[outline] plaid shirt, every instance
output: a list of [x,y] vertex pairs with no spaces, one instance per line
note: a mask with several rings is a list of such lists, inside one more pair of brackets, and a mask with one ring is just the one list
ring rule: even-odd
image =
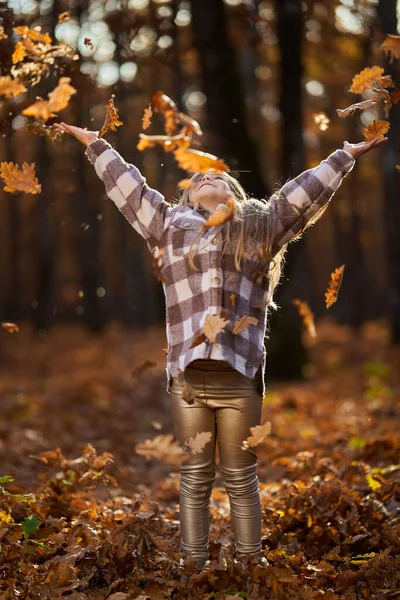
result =
[[[232,254],[226,253],[222,257],[221,244],[214,227],[205,231],[194,259],[197,270],[191,268],[188,258],[189,247],[209,215],[186,205],[170,205],[160,192],[148,187],[145,179],[136,167],[128,163],[103,139],[98,139],[87,147],[86,154],[105,186],[106,192],[135,230],[146,240],[148,247],[153,256],[158,249],[164,249],[162,272],[166,304],[166,330],[168,346],[167,363],[167,392],[171,389],[172,379],[193,360],[208,358],[227,361],[243,375],[253,378],[258,374],[262,379],[260,391],[264,394],[264,377],[266,361],[265,341],[267,309],[254,306],[264,299],[268,289],[267,277],[257,284],[253,275],[260,268],[255,259],[244,262],[241,273],[236,270]],[[354,167],[355,159],[347,151],[337,150],[316,167],[305,171],[281,187],[280,195],[274,194],[269,201],[269,213],[266,218],[273,219],[274,240],[273,245],[275,253],[292,239],[328,203],[344,177]],[[193,348],[189,348],[195,336],[200,333],[207,315],[219,314],[223,307],[230,322],[218,336],[216,344],[203,343]],[[252,325],[239,334],[232,334],[233,323],[244,315],[256,317],[258,325]]]

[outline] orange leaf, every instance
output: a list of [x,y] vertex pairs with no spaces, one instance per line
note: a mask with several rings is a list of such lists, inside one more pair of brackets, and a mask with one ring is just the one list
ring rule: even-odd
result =
[[233,293],[230,294],[230,299],[231,301],[233,306],[236,306],[236,302],[237,294]]
[[144,113],[142,119],[142,128],[145,130],[149,128],[151,124],[151,121],[153,113],[151,106],[148,106],[144,111]]
[[19,328],[17,324],[10,322],[2,322],[1,324],[2,328],[11,333],[19,332]]
[[328,288],[325,294],[325,299],[326,307],[328,308],[337,301],[337,296],[342,282],[344,269],[345,265],[343,265],[335,269],[335,271],[331,273],[331,278],[329,283]]
[[13,79],[9,76],[0,77],[0,96],[4,96],[9,98],[14,97],[26,91],[26,87],[17,79]]
[[2,162],[0,165],[0,177],[4,179],[5,185],[4,190],[11,193],[16,193],[21,192],[35,194],[39,193],[41,190],[41,185],[39,184],[34,172],[35,163],[27,164],[29,163],[24,162],[21,170],[18,166],[11,162]]
[[4,31],[4,27],[2,26],[0,26],[0,40],[5,39],[7,39],[8,36],[6,35]]
[[99,133],[99,137],[101,137],[110,129],[116,132],[116,127],[121,125],[124,123],[119,120],[118,110],[115,108],[113,98],[110,98],[107,104],[104,124]]
[[371,88],[372,84],[378,82],[381,78],[384,72],[384,68],[377,66],[369,67],[364,69],[358,74],[353,77],[352,84],[349,91],[356,94],[361,94],[365,90]]
[[222,317],[218,315],[207,315],[204,324],[202,328],[203,332],[208,339],[210,343],[215,343],[217,335],[226,327],[228,321]]
[[202,229],[204,229],[221,225],[226,222],[233,219],[234,215],[234,211],[235,205],[233,198],[229,197],[227,201],[225,206],[220,208],[214,212],[202,226]]
[[12,60],[13,64],[16,64],[24,59],[27,53],[23,41],[18,41],[15,47],[14,51],[12,55]]
[[69,12],[63,12],[58,15],[58,22],[61,23],[67,22],[70,18],[70,16]]
[[70,79],[69,77],[63,77],[59,79],[58,86],[51,92],[48,95],[49,100],[39,100],[22,111],[22,115],[35,117],[37,119],[46,121],[50,118],[55,116],[55,113],[59,112],[67,106],[72,95],[76,93],[76,89],[69,85]]
[[393,62],[393,58],[400,58],[400,36],[393,35],[387,34],[384,42],[381,44],[380,49],[387,54],[390,54],[390,62]]
[[178,187],[182,189],[186,189],[186,190],[191,188],[193,184],[193,181],[190,179],[185,178],[187,179],[183,179],[178,182]]
[[206,341],[207,339],[206,335],[203,333],[199,333],[194,339],[192,343],[189,348],[191,348],[190,349],[195,347]]
[[229,169],[225,162],[214,155],[188,148],[178,148],[174,153],[180,168],[189,172],[206,172],[209,170],[213,170],[217,172],[224,172],[229,171]]
[[246,450],[250,447],[254,447],[258,445],[264,441],[266,437],[270,434],[271,430],[271,422],[267,421],[262,425],[256,426],[249,428],[252,435],[242,442],[242,449]]
[[373,122],[369,124],[367,128],[362,129],[362,133],[366,141],[371,141],[375,139],[382,139],[387,132],[390,128],[390,122],[382,120],[377,120],[379,121],[374,120]]
[[315,340],[316,334],[314,320],[314,316],[310,309],[308,303],[300,300],[301,299],[294,299],[293,302],[298,308],[299,313],[303,320],[303,323],[309,333],[310,337]]
[[239,320],[235,321],[232,331],[232,333],[236,335],[241,333],[252,325],[257,325],[259,321],[257,318],[252,317],[244,315]]

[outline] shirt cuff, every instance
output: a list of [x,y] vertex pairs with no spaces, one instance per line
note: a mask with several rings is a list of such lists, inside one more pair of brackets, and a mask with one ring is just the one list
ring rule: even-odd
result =
[[341,150],[350,157],[355,160],[355,157],[348,151],[344,149]]

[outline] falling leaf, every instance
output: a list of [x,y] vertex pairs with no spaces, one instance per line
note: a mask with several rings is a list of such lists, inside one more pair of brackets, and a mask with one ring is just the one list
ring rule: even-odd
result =
[[197,433],[195,437],[186,442],[185,447],[189,448],[192,454],[198,454],[202,452],[207,443],[209,443],[212,439],[212,433],[209,431],[205,432],[201,432]]
[[14,51],[12,55],[12,60],[13,64],[16,64],[24,59],[27,54],[25,46],[23,42],[22,41],[18,41],[15,47]]
[[371,141],[375,139],[383,139],[384,136],[390,128],[390,124],[388,121],[380,120],[375,120],[369,124],[367,128],[362,129],[362,133],[366,141]]
[[6,35],[4,31],[4,27],[2,26],[0,26],[0,40],[5,39],[7,39],[8,36]]
[[142,119],[142,126],[143,130],[145,130],[149,128],[151,124],[151,121],[153,113],[151,106],[145,108],[144,113]]
[[369,67],[364,69],[358,74],[353,77],[352,84],[349,91],[356,94],[361,94],[365,90],[371,88],[372,83],[377,83],[381,78],[384,72],[384,68],[377,66]]
[[224,330],[228,322],[227,320],[222,317],[218,315],[207,315],[204,324],[202,328],[203,332],[209,341],[211,343],[215,343],[217,335]]
[[63,134],[53,126],[46,126],[43,122],[39,121],[35,121],[27,125],[26,126],[26,130],[36,135],[41,135],[46,137],[53,142],[60,141],[63,139]]
[[178,188],[184,189],[186,190],[191,188],[193,184],[193,182],[191,179],[185,178],[187,179],[183,179],[178,182]]
[[2,328],[11,333],[19,332],[19,328],[17,324],[10,322],[2,322],[1,324]]
[[235,203],[232,197],[229,197],[226,203],[226,205],[220,208],[213,213],[202,226],[202,229],[206,229],[212,227],[218,226],[234,218]]
[[203,333],[201,333],[197,335],[192,342],[189,348],[191,348],[190,349],[195,347],[206,341],[207,339],[206,335]]
[[254,447],[262,443],[265,439],[271,432],[271,422],[267,421],[262,425],[258,425],[250,428],[251,435],[247,439],[242,442],[242,449],[246,450],[250,447]]
[[116,127],[123,125],[123,122],[119,120],[118,110],[115,108],[113,98],[110,98],[107,104],[104,124],[99,133],[99,137],[102,137],[107,131],[111,129],[111,130],[116,131]]
[[316,338],[316,334],[314,320],[314,316],[310,309],[308,303],[299,299],[295,299],[292,301],[298,308],[299,313],[303,320],[303,324],[307,329],[311,338],[314,339]]
[[233,293],[230,294],[230,299],[232,303],[232,306],[236,306],[236,304],[237,294]]
[[210,154],[190,148],[179,148],[173,152],[180,168],[189,172],[201,172],[203,173],[212,170],[219,172],[224,172],[229,171],[229,169],[225,162],[214,155]]
[[4,96],[9,98],[14,97],[26,91],[26,87],[17,79],[13,79],[9,76],[0,77],[0,96]]
[[165,250],[164,249],[160,249],[157,247],[152,258],[152,264],[153,272],[157,280],[165,284],[165,280],[163,276],[161,271],[163,264],[163,256],[165,252]]
[[370,488],[374,491],[380,488],[382,484],[372,475],[371,474],[367,474],[366,476],[366,480]]
[[400,58],[400,36],[393,35],[391,34],[387,34],[385,40],[381,45],[379,49],[386,53],[386,54],[390,54],[390,62],[393,62],[393,58]]
[[146,359],[146,360],[137,367],[136,368],[132,370],[131,375],[132,379],[136,381],[142,376],[144,372],[148,370],[148,369],[156,366],[157,364],[155,361]]
[[165,119],[165,130],[167,133],[171,133],[175,132],[179,124],[179,121],[177,117],[178,112],[177,107],[173,100],[162,91],[158,91],[151,97],[151,104],[156,111],[162,111]]
[[180,446],[178,442],[173,439],[173,434],[161,434],[152,439],[148,439],[143,442],[136,445],[135,452],[143,456],[147,459],[155,458],[166,464],[171,464],[179,467],[183,462],[189,458],[190,454]]
[[37,119],[46,121],[50,118],[55,116],[55,114],[66,108],[72,95],[73,95],[78,91],[68,84],[72,80],[68,77],[63,77],[59,79],[57,87],[51,92],[48,95],[49,100],[39,100],[22,111],[22,115],[35,117]]
[[232,333],[236,335],[241,333],[252,325],[257,325],[259,321],[257,318],[252,317],[244,315],[239,320],[235,321],[232,331]]
[[344,109],[337,109],[337,113],[340,118],[345,118],[353,114],[357,110],[366,110],[370,109],[374,105],[379,102],[379,97],[374,96],[362,102],[352,104],[352,105]]
[[5,185],[4,190],[10,193],[17,193],[21,192],[35,194],[40,193],[41,189],[41,185],[39,184],[34,171],[35,167],[35,163],[27,164],[29,163],[24,162],[21,170],[18,166],[11,162],[2,162],[0,165],[0,177],[4,179]]
[[186,380],[183,372],[180,370],[177,377],[178,382],[183,386],[181,394],[182,399],[189,404],[192,404],[195,398],[196,398],[196,394],[193,389],[190,385]]
[[331,278],[329,283],[328,288],[325,294],[325,303],[327,308],[333,305],[337,300],[338,293],[342,282],[345,265],[343,265],[335,269],[335,271],[331,273]]
[[90,38],[86,37],[84,39],[84,45],[88,47],[89,49],[93,51],[95,49],[94,45],[91,40]]
[[58,21],[59,23],[63,23],[69,21],[70,17],[70,16],[69,12],[63,12],[58,15]]

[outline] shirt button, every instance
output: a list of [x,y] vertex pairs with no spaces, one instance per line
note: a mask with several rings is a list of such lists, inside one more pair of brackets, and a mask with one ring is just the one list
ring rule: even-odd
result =
[[246,368],[250,368],[252,367],[252,363],[248,361],[245,363]]
[[190,222],[187,222],[183,225],[187,228],[190,227]]
[[214,277],[216,278],[213,278],[213,283],[218,284],[220,283],[220,279],[218,277]]

